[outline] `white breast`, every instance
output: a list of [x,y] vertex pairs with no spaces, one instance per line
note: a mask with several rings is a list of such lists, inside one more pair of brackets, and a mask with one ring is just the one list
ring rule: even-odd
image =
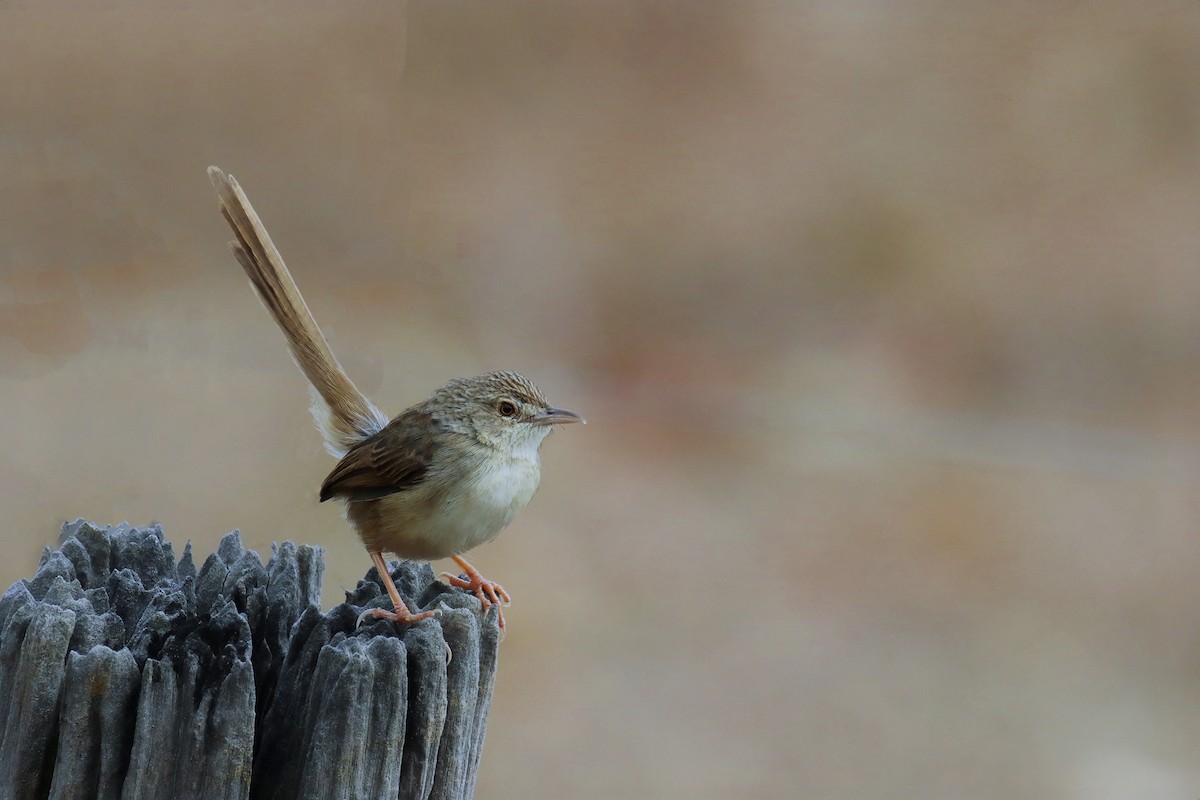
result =
[[536,444],[530,447],[519,449],[509,458],[492,460],[479,470],[466,493],[446,509],[447,525],[462,529],[460,553],[494,538],[532,498],[540,482],[540,463]]
[[[412,491],[386,496],[376,501],[352,505],[347,514],[355,524],[369,549],[380,549],[406,558],[435,559],[463,553],[494,538],[531,499],[540,481],[540,462],[535,444],[527,448],[519,448],[509,457],[495,456],[477,467],[471,480],[455,491],[437,495],[437,500],[427,494],[432,485],[427,483]],[[431,503],[437,510],[430,514]]]

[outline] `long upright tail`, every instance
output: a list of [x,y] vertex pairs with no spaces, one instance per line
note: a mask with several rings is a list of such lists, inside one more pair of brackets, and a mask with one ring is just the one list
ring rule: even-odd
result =
[[258,296],[283,331],[296,362],[315,390],[313,409],[314,420],[324,439],[326,449],[336,457],[341,457],[349,447],[381,429],[388,422],[383,413],[358,390],[337,361],[265,228],[237,181],[214,166],[208,168],[208,174],[220,197],[220,210],[237,237],[229,246],[249,278]]

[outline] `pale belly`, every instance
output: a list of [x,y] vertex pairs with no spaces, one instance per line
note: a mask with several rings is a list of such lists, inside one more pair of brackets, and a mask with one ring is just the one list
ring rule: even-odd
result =
[[368,549],[394,553],[403,558],[432,560],[463,553],[496,537],[531,499],[540,481],[540,464],[535,459],[518,459],[477,471],[475,479],[453,494],[433,495],[427,485],[371,501],[350,503],[346,515],[355,525]]

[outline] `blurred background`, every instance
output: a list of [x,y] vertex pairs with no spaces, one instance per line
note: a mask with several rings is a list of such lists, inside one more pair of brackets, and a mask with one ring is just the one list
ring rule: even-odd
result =
[[1200,785],[1200,11],[1194,4],[910,2],[617,2],[517,2],[104,4],[7,4],[0,11],[0,476],[4,502],[0,586],[29,575],[67,518],[162,523],[171,539],[206,554],[233,527],[261,553],[283,537],[327,547],[326,604],[335,605],[370,565],[337,506],[317,503],[316,489],[332,465],[308,419],[306,386],[225,245],[229,234],[203,170],[216,163],[243,182],[353,380],[391,414],[453,377],[506,367],[532,376],[555,402],[590,418],[546,442],[541,492],[504,535],[471,558],[514,595],[478,793],[485,798],[1197,798]]

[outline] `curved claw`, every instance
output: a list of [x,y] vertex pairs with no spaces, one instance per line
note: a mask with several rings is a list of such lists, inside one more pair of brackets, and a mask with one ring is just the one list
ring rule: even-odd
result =
[[412,624],[437,615],[439,610],[432,610],[414,614],[407,612],[390,611],[376,607],[367,609],[358,616],[356,623],[356,630],[361,627],[365,619],[371,616],[375,619],[384,619],[403,624]]
[[453,586],[472,592],[481,602],[484,612],[488,611],[493,605],[497,606],[499,628],[503,631],[505,627],[505,620],[502,608],[511,605],[511,598],[506,591],[500,584],[485,578],[477,573],[473,575],[468,573],[466,577],[460,577],[447,572],[441,572],[438,578],[445,578],[446,582]]

